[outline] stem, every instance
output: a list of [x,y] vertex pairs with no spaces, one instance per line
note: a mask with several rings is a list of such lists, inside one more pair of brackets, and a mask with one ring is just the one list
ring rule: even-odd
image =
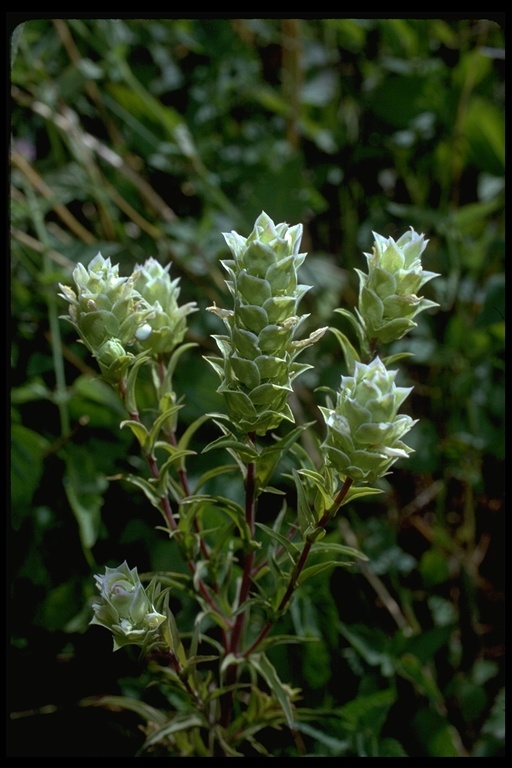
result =
[[[178,532],[177,539],[180,541],[178,526],[172,512],[172,508],[169,500],[167,496],[160,496],[160,502],[164,518],[173,532]],[[198,583],[199,590],[211,609],[225,621],[229,624],[229,621],[219,609],[216,604],[212,596],[201,578],[199,578]],[[158,480],[160,475],[157,463],[154,457],[151,454],[143,453],[154,479]],[[124,403],[126,392],[125,383],[122,379],[117,386]],[[191,575],[194,576],[196,572],[196,564],[188,558],[186,562]],[[132,420],[142,423],[138,411],[133,412],[129,411],[129,415]]]
[[[55,376],[55,401],[59,410],[60,424],[60,436],[64,437],[70,433],[70,422],[67,401],[67,392],[63,359],[62,355],[60,329],[56,298],[53,290],[46,290],[45,295],[48,311],[50,334],[50,339]],[[24,177],[22,181],[38,238],[42,245],[43,265],[43,273],[47,277],[53,270],[48,252],[50,248],[41,208],[32,187],[29,182],[30,177]],[[23,172],[30,172],[31,168],[21,155],[13,154],[13,159],[17,159],[18,164]]]
[[[252,539],[254,535],[255,523],[255,462],[250,462],[247,468],[246,491],[246,521]],[[241,585],[236,608],[240,608],[245,602],[249,594],[254,560],[254,552],[252,549],[246,553]],[[230,651],[236,655],[238,650],[238,645],[245,620],[246,612],[240,612],[237,617],[231,639],[230,647]]]
[[[184,686],[187,692],[196,705],[198,709],[206,714],[205,705],[199,694],[192,687],[188,681],[188,679],[183,676],[183,669],[175,653],[171,649],[167,652],[170,662],[178,677]],[[212,726],[214,724],[207,718]]]
[[[255,524],[255,493],[256,489],[255,480],[255,462],[248,462],[247,469],[245,499],[245,520],[250,533],[250,540],[254,538]],[[236,602],[235,611],[242,608],[249,595],[254,559],[254,552],[251,548],[245,555],[243,575],[238,598]],[[234,655],[238,655],[239,644],[248,611],[241,609],[236,618],[229,645],[226,650]],[[221,699],[221,723],[225,728],[229,723],[233,707],[233,691],[229,691]],[[227,670],[225,683],[228,688],[236,682],[237,668],[232,664]],[[252,442],[255,438],[255,433],[247,435]]]
[[[314,535],[310,539],[305,542],[300,556],[290,576],[289,582],[285,593],[278,606],[277,613],[282,612],[287,605],[297,584],[298,579],[304,567],[314,542]],[[325,529],[328,523],[334,516],[343,502],[353,482],[352,478],[346,478],[332,505],[323,515],[316,527],[315,531]],[[272,628],[273,624],[270,620],[265,625],[256,639],[248,649],[242,654],[246,658],[254,652]]]
[[[186,468],[180,465],[178,468],[178,474],[181,486],[184,492],[185,496],[189,497],[191,494]],[[162,355],[158,355],[157,368],[158,378],[161,386],[163,384],[167,375],[167,369]],[[177,447],[176,434],[172,427],[168,428],[164,427],[164,432],[169,442],[172,446]],[[207,543],[201,535],[199,539],[200,544],[200,548],[204,558],[208,560],[210,556],[210,552]],[[200,534],[200,527],[195,516],[193,522],[195,532]],[[171,387],[170,375],[169,377],[169,387]]]

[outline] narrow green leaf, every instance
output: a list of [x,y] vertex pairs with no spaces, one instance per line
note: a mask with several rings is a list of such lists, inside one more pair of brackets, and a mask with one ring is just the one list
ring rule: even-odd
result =
[[284,686],[279,677],[275,668],[265,654],[254,654],[247,659],[247,662],[252,665],[265,681],[277,698],[285,715],[288,725],[291,729],[295,728],[292,704],[290,700],[288,688]]
[[210,480],[218,476],[218,475],[233,472],[238,470],[238,466],[235,464],[231,464],[225,465],[218,466],[204,473],[198,480],[196,484],[194,489],[194,493],[197,493],[201,487],[202,487]]
[[318,509],[318,502],[315,506],[317,507],[317,514],[321,515],[324,511],[332,506],[334,500],[333,497],[326,488],[327,483],[325,477],[316,471],[308,469],[300,469],[297,473],[310,479],[315,486],[322,500],[322,505],[320,509]]
[[161,503],[162,497],[155,487],[154,482],[135,475],[124,475],[123,479],[142,490],[152,505],[161,511]]
[[300,585],[310,578],[328,569],[335,567],[349,567],[353,565],[353,561],[348,562],[338,561],[327,561],[306,568],[302,571],[298,579],[298,585]]
[[190,441],[195,433],[202,425],[202,424],[211,419],[218,418],[222,415],[221,414],[213,413],[208,413],[199,417],[189,425],[179,440],[177,447],[183,450],[187,449]]
[[80,706],[95,706],[104,708],[113,711],[128,710],[133,712],[140,716],[145,722],[162,726],[167,720],[166,714],[162,711],[151,706],[140,700],[123,696],[108,695],[97,698],[91,697],[80,700]]
[[352,501],[357,498],[358,499],[362,498],[366,496],[378,494],[383,492],[382,489],[370,487],[362,486],[351,486],[346,495],[340,507],[346,505],[350,501]]
[[175,733],[186,730],[190,730],[191,728],[204,726],[205,724],[202,719],[197,715],[176,715],[169,723],[155,731],[146,741],[144,745],[144,749],[161,741]]
[[149,433],[145,426],[139,422],[130,420],[126,420],[120,423],[121,428],[128,426],[134,435],[137,439],[143,451],[146,451],[146,447],[149,437]]
[[333,552],[345,556],[365,561],[368,561],[368,557],[363,553],[352,547],[335,542],[327,542],[324,541],[315,543],[314,552]]
[[293,564],[295,564],[299,555],[299,550],[296,545],[289,541],[286,537],[264,524],[256,522],[256,526],[262,530],[273,540],[279,543],[285,550],[289,556]]
[[166,375],[169,384],[169,388],[171,388],[171,382],[172,376],[176,368],[178,362],[181,357],[185,351],[198,346],[198,344],[194,342],[188,342],[190,343],[185,343],[176,348],[172,354],[167,365]]
[[402,353],[397,353],[393,355],[382,358],[382,361],[386,367],[387,367],[403,359],[414,357],[414,353],[410,352],[400,352]]
[[125,400],[125,404],[129,414],[131,415],[136,414],[138,410],[135,393],[136,380],[141,366],[149,360],[150,358],[146,356],[142,356],[134,362],[129,371],[127,378]]
[[225,435],[219,438],[218,438],[203,448],[202,453],[205,453],[218,448],[230,449],[236,452],[243,461],[248,462],[256,461],[258,457],[258,452],[247,444],[240,441],[230,435]]
[[178,461],[182,467],[182,461],[185,456],[196,455],[195,451],[184,450],[180,450],[168,443],[161,441],[157,441],[154,446],[154,450],[161,448],[170,454],[169,458],[159,467],[160,473],[163,476],[172,465]]
[[147,453],[153,454],[155,446],[161,431],[165,425],[174,415],[178,411],[184,406],[180,404],[177,404],[168,409],[157,418],[151,428],[146,442],[145,449]]
[[297,511],[300,529],[301,533],[304,535],[307,531],[316,526],[316,519],[310,507],[301,477],[297,470],[293,470],[293,477],[295,482],[297,493]]
[[282,458],[285,452],[289,450],[306,429],[315,422],[310,422],[293,429],[286,435],[274,444],[263,449],[257,458],[256,463],[256,473],[258,488],[261,490],[268,484],[279,462]]

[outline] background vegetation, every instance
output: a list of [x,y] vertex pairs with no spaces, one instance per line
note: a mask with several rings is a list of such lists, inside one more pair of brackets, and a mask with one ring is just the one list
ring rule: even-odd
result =
[[[123,561],[148,570],[168,567],[168,543],[155,530],[155,512],[135,489],[114,478],[141,463],[128,432],[117,429],[124,414],[114,392],[96,379],[96,369],[70,326],[57,318],[65,309],[56,295],[58,282],[69,284],[72,268],[100,251],[127,274],[150,255],[172,265],[171,276],[181,278],[181,300],[228,306],[220,260],[228,254],[221,232],[233,229],[247,236],[262,209],[277,222],[304,223],[304,281],[315,286],[303,301],[314,325],[343,325],[333,308],[354,305],[363,252],[372,249],[372,231],[398,238],[410,225],[430,238],[423,267],[441,274],[425,291],[441,308],[421,316],[416,331],[395,346],[415,353],[403,366],[402,381],[414,388],[409,407],[420,420],[408,439],[417,452],[390,475],[382,496],[354,503],[340,521],[346,540],[369,555],[370,565],[319,577],[296,599],[290,630],[312,635],[318,641],[275,658],[282,677],[303,689],[303,705],[318,709],[318,723],[303,728],[309,754],[347,756],[504,756],[504,30],[492,19],[33,19],[15,28],[11,43],[11,382],[11,527],[8,551],[10,585],[10,756],[134,756],[142,740],[135,715],[80,707],[83,697],[122,692],[161,703],[135,653],[112,653],[109,634],[89,624],[94,570]],[[210,334],[220,331],[215,317],[202,310],[190,316],[190,339],[199,344],[176,374],[176,389],[186,397],[182,427],[202,413],[221,409],[214,374],[201,356],[214,349]],[[300,419],[316,418],[314,388],[338,385],[344,366],[335,337],[328,333],[309,355],[316,367],[301,378],[292,404]],[[285,756],[292,740],[282,732],[272,748]],[[212,454],[196,457],[198,474]],[[336,719],[321,713],[336,709]]]

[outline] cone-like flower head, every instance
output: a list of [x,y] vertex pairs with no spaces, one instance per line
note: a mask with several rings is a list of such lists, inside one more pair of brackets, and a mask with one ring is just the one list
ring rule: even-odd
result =
[[430,307],[439,306],[436,302],[423,298],[418,295],[422,286],[438,274],[422,270],[421,256],[427,245],[423,234],[419,235],[411,228],[395,242],[391,237],[387,239],[374,233],[375,240],[372,254],[365,253],[368,265],[368,275],[357,269],[360,280],[358,314],[368,339],[374,339],[384,344],[401,338],[415,325],[414,318],[420,312]]
[[163,268],[155,258],[148,258],[143,265],[138,265],[134,271],[134,286],[146,302],[152,308],[152,312],[145,324],[137,330],[136,335],[138,348],[154,355],[170,353],[183,341],[187,327],[186,316],[197,309],[194,301],[179,307],[178,300],[180,292],[179,285],[179,277],[172,281],[169,274],[170,264]]
[[246,239],[235,232],[223,234],[234,258],[221,262],[230,276],[226,283],[234,301],[234,308],[230,311],[211,306],[209,310],[221,317],[227,327],[227,335],[214,336],[223,357],[207,358],[223,381],[218,390],[223,394],[230,418],[241,432],[262,434],[277,427],[284,418],[294,421],[288,402],[293,379],[310,366],[298,364],[295,360],[300,351],[320,338],[326,329],[320,329],[304,340],[295,340],[297,329],[308,315],[298,315],[298,304],[310,286],[298,284],[298,270],[307,255],[299,252],[302,235],[302,225],[289,226],[285,223],[275,224],[263,211],[256,221],[252,232]]
[[60,284],[61,291],[60,296],[69,303],[69,315],[65,316],[75,327],[83,342],[98,360],[102,374],[111,382],[120,381],[134,357],[126,348],[134,343],[138,331],[147,321],[153,310],[135,289],[133,277],[118,277],[119,265],[112,266],[109,258],[104,258],[99,252],[86,269],[80,262],[74,270],[73,274],[76,290]]
[[342,475],[357,481],[371,483],[386,474],[391,466],[400,458],[405,458],[413,451],[401,440],[416,422],[410,416],[398,414],[398,410],[412,388],[397,387],[394,380],[398,371],[389,371],[377,356],[369,365],[356,362],[353,376],[342,377],[335,408],[320,407],[327,427],[327,433],[323,446],[330,464]]
[[106,567],[104,575],[96,575],[95,579],[100,595],[93,604],[94,616],[90,623],[102,626],[113,632],[114,650],[133,643],[141,647],[147,644],[151,637],[156,636],[158,628],[166,618],[163,614],[158,613],[140,581],[136,568],[130,570],[125,560],[118,568]]

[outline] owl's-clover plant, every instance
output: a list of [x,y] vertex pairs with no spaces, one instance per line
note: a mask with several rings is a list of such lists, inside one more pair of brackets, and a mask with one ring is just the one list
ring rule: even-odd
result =
[[207,357],[221,379],[218,391],[223,395],[229,417],[239,432],[262,435],[278,426],[284,418],[293,423],[294,419],[288,401],[293,379],[312,366],[296,362],[297,357],[304,348],[316,342],[327,329],[321,328],[302,340],[296,336],[308,314],[299,315],[299,301],[312,286],[300,284],[298,272],[307,255],[300,252],[302,225],[288,226],[285,222],[276,225],[264,211],[258,218],[250,235],[246,239],[235,232],[223,234],[233,257],[221,262],[230,277],[226,282],[233,300],[233,309],[221,309],[215,306],[208,309],[223,319],[228,334],[214,336],[223,357]]
[[130,569],[125,561],[116,568],[105,568],[105,575],[95,575],[96,585],[100,593],[92,605],[94,615],[90,623],[105,627],[112,632],[115,650],[129,644],[143,647],[158,639],[159,629],[167,617],[156,610],[151,593],[155,588],[155,583],[144,589],[136,568]]
[[327,430],[325,439],[322,445],[329,463],[342,476],[349,477],[354,481],[374,483],[388,472],[390,467],[400,458],[406,458],[413,451],[401,440],[416,422],[409,415],[397,413],[399,408],[412,389],[395,385],[396,370],[389,371],[381,360],[377,357],[368,364],[356,362],[353,376],[342,376],[335,406],[330,408],[320,406]]
[[[115,650],[131,644],[152,658],[155,682],[168,687],[169,708],[161,712],[123,697],[102,700],[146,715],[144,751],[158,747],[173,756],[245,756],[254,752],[271,757],[258,735],[266,729],[288,727],[293,735],[301,715],[298,691],[281,680],[266,651],[284,638],[272,633],[303,582],[323,569],[356,562],[366,556],[343,542],[329,524],[342,506],[367,494],[381,492],[378,483],[399,459],[407,459],[412,450],[404,440],[417,420],[400,411],[412,388],[397,385],[398,369],[387,369],[401,357],[381,355],[379,348],[403,337],[414,327],[417,314],[437,304],[418,293],[435,274],[423,270],[421,260],[427,241],[411,229],[396,241],[376,235],[372,254],[366,254],[368,272],[357,270],[360,283],[358,307],[335,310],[350,320],[359,348],[339,328],[330,328],[340,343],[348,373],[340,373],[340,387],[317,406],[321,422],[297,423],[289,402],[295,379],[312,365],[298,362],[299,353],[321,339],[327,328],[300,334],[310,315],[301,312],[300,302],[310,287],[300,282],[302,226],[276,223],[263,211],[246,238],[234,231],[223,234],[231,255],[222,261],[231,307],[213,306],[207,308],[224,323],[224,333],[213,335],[220,354],[204,356],[219,378],[225,413],[203,414],[180,434],[178,416],[184,400],[174,392],[172,375],[184,352],[196,346],[187,342],[187,317],[198,308],[194,302],[180,305],[178,279],[171,280],[169,267],[150,257],[127,277],[119,277],[119,267],[98,254],[87,268],[80,264],[73,270],[74,287],[62,286],[60,295],[68,302],[68,319],[98,363],[102,377],[117,389],[130,417],[120,425],[130,427],[147,462],[147,475],[125,475],[162,514],[164,534],[173,540],[172,558],[181,557],[182,565],[142,577],[125,562],[95,577],[99,594],[92,603],[93,623],[111,631]],[[189,479],[188,465],[196,455],[189,446],[208,419],[222,434],[201,451],[225,450],[237,463],[221,461]],[[282,510],[273,521],[258,521],[258,507],[266,493],[283,495]],[[148,366],[154,398],[154,410],[147,409],[147,381],[143,416],[139,407],[139,371]],[[235,471],[239,474],[239,499],[215,491],[214,480]],[[303,443],[306,431],[320,458],[315,465]],[[296,485],[293,504],[287,495],[290,477]],[[285,458],[287,471],[278,476]]]
[[73,324],[81,340],[97,360],[103,377],[111,383],[119,382],[123,378],[134,359],[134,346],[140,329],[144,327],[154,310],[134,288],[134,276],[119,277],[119,265],[112,265],[110,260],[98,253],[86,269],[80,262],[73,271],[74,289],[60,284],[61,295],[69,304],[67,319]]

